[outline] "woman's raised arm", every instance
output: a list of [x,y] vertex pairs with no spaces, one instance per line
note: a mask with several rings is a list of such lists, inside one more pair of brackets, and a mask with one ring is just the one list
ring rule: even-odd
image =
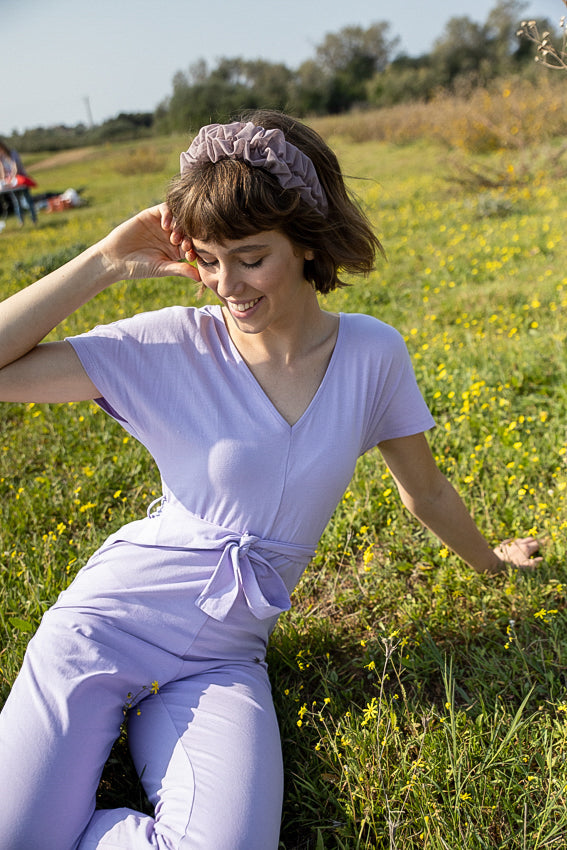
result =
[[73,401],[96,397],[97,391],[83,369],[70,344],[63,342],[39,344],[59,323],[115,281],[172,275],[183,276],[198,280],[198,273],[191,265],[180,261],[184,255],[179,243],[181,238],[172,227],[171,215],[164,204],[143,211],[119,226],[103,239],[60,268],[26,288],[14,294],[0,305],[0,401]]

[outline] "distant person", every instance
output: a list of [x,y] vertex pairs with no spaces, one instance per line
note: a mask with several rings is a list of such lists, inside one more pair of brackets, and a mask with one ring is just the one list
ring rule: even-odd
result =
[[[17,151],[9,148],[4,141],[0,139],[0,181],[2,188],[8,195],[12,204],[13,210],[20,224],[24,225],[23,210],[29,211],[32,221],[36,224],[37,218],[34,203],[29,188],[38,184],[28,175]],[[11,188],[17,188],[18,192],[10,191]]]
[[[44,615],[0,718],[0,850],[277,850],[279,839],[283,783],[282,754],[265,657],[268,638],[352,477],[358,457],[377,446],[394,477],[405,506],[475,570],[488,574],[536,565],[537,540],[525,538],[490,547],[433,457],[424,433],[435,424],[417,385],[402,335],[373,316],[325,311],[317,297],[340,286],[339,270],[369,273],[380,245],[365,216],[349,196],[335,154],[312,129],[283,114],[262,110],[242,122],[205,126],[181,158],[181,174],[173,181],[166,203],[144,210],[61,268],[4,301],[0,313],[0,399],[10,402],[67,402],[93,400],[151,452],[161,472],[164,494],[148,508],[148,516],[124,526],[108,539]],[[178,275],[207,287],[220,303],[201,307],[173,306],[112,322],[66,340],[40,344],[42,339],[79,307],[116,282],[128,279],[137,302],[135,279]],[[95,811],[98,780],[127,712],[130,750],[155,816],[126,808]]]

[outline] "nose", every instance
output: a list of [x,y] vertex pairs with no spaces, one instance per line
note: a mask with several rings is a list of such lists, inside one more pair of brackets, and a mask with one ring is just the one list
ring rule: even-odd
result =
[[243,289],[244,285],[240,279],[236,268],[231,264],[230,266],[221,263],[218,270],[216,290],[218,295],[225,298],[239,294]]

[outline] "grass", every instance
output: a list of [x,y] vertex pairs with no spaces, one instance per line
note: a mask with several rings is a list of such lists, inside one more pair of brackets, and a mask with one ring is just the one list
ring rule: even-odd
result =
[[[529,180],[490,189],[453,179],[445,148],[430,140],[414,140],[401,147],[387,141],[353,142],[338,134],[333,141],[348,174],[366,178],[352,181],[380,235],[389,257],[370,278],[324,298],[327,309],[368,312],[398,327],[407,340],[420,385],[438,423],[430,439],[439,464],[456,484],[489,540],[530,532],[544,541],[546,561],[536,573],[486,578],[472,573],[417,525],[403,509],[377,452],[363,458],[294,596],[294,609],[279,621],[268,657],[285,752],[286,784],[281,850],[378,850],[382,848],[560,848],[567,842],[566,572],[567,482],[565,323],[567,288],[562,240],[567,221],[567,179],[540,171]],[[1,695],[7,695],[31,633],[45,610],[111,528],[141,515],[159,488],[158,476],[145,452],[91,404],[68,405],[3,405],[0,414],[0,560]],[[131,212],[160,199],[184,139],[154,140],[145,153],[126,145],[90,150],[88,160],[37,171],[41,191],[84,187],[88,206],[65,213],[40,215],[38,228],[18,229],[11,219],[1,236],[0,291],[5,296],[99,237]],[[117,285],[80,310],[56,332],[59,337],[116,317],[173,303],[197,303],[195,290],[184,281],[169,279]],[[115,748],[100,789],[101,805],[143,805],[123,740]],[[468,162],[477,173],[518,168],[525,151],[477,154]],[[543,147],[531,147],[535,163]]]

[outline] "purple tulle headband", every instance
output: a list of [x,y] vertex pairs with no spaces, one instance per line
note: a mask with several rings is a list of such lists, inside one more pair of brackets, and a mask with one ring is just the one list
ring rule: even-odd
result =
[[227,158],[240,159],[252,166],[265,168],[276,177],[283,189],[293,188],[297,190],[304,201],[323,215],[327,212],[328,206],[326,197],[311,159],[295,146],[287,142],[283,132],[278,129],[265,129],[252,123],[234,122],[226,125],[213,124],[202,127],[187,151],[180,155],[181,173],[188,171],[195,164],[208,160],[215,162]]

